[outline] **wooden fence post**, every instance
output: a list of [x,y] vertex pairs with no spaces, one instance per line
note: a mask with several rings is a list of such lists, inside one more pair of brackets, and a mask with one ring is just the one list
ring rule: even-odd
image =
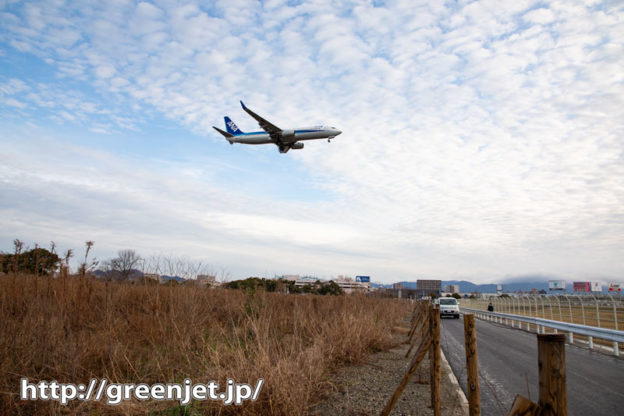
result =
[[465,346],[466,357],[467,379],[467,383],[469,407],[469,416],[478,416],[481,414],[480,403],[480,394],[479,390],[478,369],[477,342],[476,334],[475,319],[474,314],[464,314],[464,324]]
[[538,334],[538,357],[539,379],[539,405],[542,409],[541,415],[546,416],[567,416],[566,370],[565,361],[565,334]]
[[435,416],[441,415],[441,364],[440,341],[440,314],[439,309],[436,304],[430,310],[431,345],[430,350],[430,371],[431,375],[430,379],[431,397],[431,405]]

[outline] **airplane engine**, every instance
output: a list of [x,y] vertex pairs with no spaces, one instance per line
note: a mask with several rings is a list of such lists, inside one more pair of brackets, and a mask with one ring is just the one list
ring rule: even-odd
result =
[[295,135],[295,134],[294,130],[283,130],[281,134],[282,139],[284,142],[288,142],[293,139],[294,139]]
[[304,147],[304,143],[297,142],[291,145],[291,149],[298,150],[298,149],[302,149]]

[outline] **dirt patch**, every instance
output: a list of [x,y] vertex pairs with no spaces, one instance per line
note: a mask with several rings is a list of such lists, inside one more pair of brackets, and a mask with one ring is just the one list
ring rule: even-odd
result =
[[[347,415],[352,416],[379,415],[394,392],[408,368],[410,359],[404,358],[408,348],[408,344],[401,344],[392,350],[371,354],[363,364],[340,368],[331,379],[332,388],[323,395],[320,402],[310,410],[310,414],[315,416],[330,415]],[[420,365],[390,415],[432,415],[429,379],[429,362],[427,356]],[[463,416],[468,414],[465,399],[458,391],[458,385],[449,376],[450,366],[442,364],[442,414],[446,416]],[[394,335],[397,342],[405,341],[405,331],[396,330]]]

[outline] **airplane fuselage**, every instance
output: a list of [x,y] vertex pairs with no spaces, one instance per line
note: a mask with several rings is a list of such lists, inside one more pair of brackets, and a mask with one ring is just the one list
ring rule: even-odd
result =
[[[340,134],[340,131],[333,127],[320,126],[306,127],[296,128],[292,130],[282,130],[281,142],[285,144],[290,144],[298,141],[320,139],[331,139]],[[236,143],[253,144],[264,144],[275,143],[275,140],[267,133],[263,131],[239,134],[228,139]]]

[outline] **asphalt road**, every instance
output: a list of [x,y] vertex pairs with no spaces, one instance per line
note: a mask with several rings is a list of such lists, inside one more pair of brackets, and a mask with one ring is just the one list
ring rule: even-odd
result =
[[[516,394],[520,394],[537,403],[539,394],[538,378],[537,335],[519,330],[476,319],[477,347],[479,366],[479,380],[482,415],[487,416],[498,415],[507,416]],[[566,345],[566,365],[568,414],[575,416],[592,415],[609,415],[624,414],[624,360],[611,356],[573,346]],[[441,319],[441,346],[462,388],[466,394],[466,365],[463,323],[463,319]]]

